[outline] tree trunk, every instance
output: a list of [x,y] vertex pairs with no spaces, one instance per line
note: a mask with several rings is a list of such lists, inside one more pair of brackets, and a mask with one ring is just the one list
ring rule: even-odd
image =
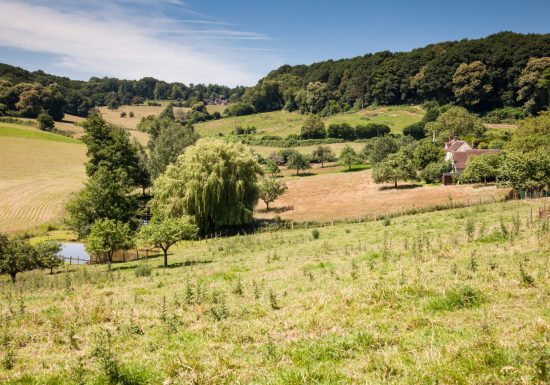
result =
[[54,266],[50,267],[50,275],[53,275],[53,267]]
[[266,204],[266,210],[268,213],[270,209],[269,208],[269,202],[265,202]]
[[165,269],[168,265],[168,255],[167,253],[168,249],[166,248],[162,248],[163,252],[164,262],[164,267]]
[[397,182],[397,180],[395,180],[394,183],[395,188],[397,188],[398,187]]
[[16,274],[18,273],[10,273],[10,276],[12,280],[12,283],[15,283],[16,281]]
[[297,167],[296,171],[296,175],[299,175],[299,170]]

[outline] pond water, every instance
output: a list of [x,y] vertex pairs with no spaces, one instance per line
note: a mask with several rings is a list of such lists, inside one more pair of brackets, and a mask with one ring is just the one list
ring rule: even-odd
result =
[[90,256],[85,249],[84,244],[80,243],[62,243],[62,250],[57,254],[64,258],[67,263],[78,264],[82,264],[89,263],[90,259]]

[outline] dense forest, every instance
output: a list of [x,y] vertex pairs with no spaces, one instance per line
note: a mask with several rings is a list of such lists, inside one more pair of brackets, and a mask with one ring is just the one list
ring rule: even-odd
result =
[[380,52],[359,57],[335,61],[330,60],[309,65],[283,66],[271,72],[255,86],[248,89],[243,97],[243,109],[253,107],[256,112],[284,109],[326,115],[374,104],[384,105],[418,103],[434,101],[440,104],[455,103],[476,112],[483,112],[504,107],[526,107],[527,112],[533,113],[548,107],[550,80],[550,34],[518,34],[510,32],[503,32],[480,39],[438,43],[407,52]]
[[98,106],[106,106],[116,107],[120,105],[140,104],[147,100],[178,100],[186,102],[191,105],[198,101],[214,99],[237,100],[244,92],[246,88],[239,86],[234,88],[213,84],[195,84],[169,83],[150,77],[143,78],[139,80],[123,80],[105,77],[101,78],[93,77],[86,81],[77,81],[62,77],[47,74],[42,71],[29,72],[23,69],[5,64],[0,64],[0,116],[4,114],[17,115],[27,117],[36,117],[43,108],[57,121],[65,113],[82,116],[86,116],[91,108]]

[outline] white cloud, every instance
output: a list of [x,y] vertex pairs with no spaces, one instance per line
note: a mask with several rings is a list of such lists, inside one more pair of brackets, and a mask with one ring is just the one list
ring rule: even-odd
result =
[[[192,24],[181,20],[170,19],[165,23],[150,23],[142,16],[133,18],[130,12],[122,13],[113,8],[94,11],[83,12],[73,9],[57,9],[36,4],[0,0],[0,46],[11,47],[30,51],[53,54],[60,58],[56,65],[82,72],[136,79],[146,76],[152,76],[168,81],[179,81],[187,83],[205,82],[232,85],[243,84],[248,85],[253,84],[279,60],[271,54],[244,58],[240,47],[234,50],[204,43],[204,39],[251,40],[265,40],[270,39],[263,34],[226,29],[202,30],[192,28]],[[165,27],[173,26],[174,21],[182,23],[167,36]],[[174,4],[184,4],[179,1],[169,1]],[[217,23],[204,20],[204,24]],[[250,65],[255,60],[256,69]],[[253,49],[258,53],[266,51]]]

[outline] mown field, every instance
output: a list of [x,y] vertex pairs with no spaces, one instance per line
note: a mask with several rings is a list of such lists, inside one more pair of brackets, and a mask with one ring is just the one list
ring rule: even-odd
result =
[[[204,136],[216,136],[220,134],[228,135],[234,131],[235,126],[246,127],[253,126],[257,129],[259,134],[277,135],[285,138],[288,134],[299,134],[301,127],[307,118],[307,116],[294,112],[278,111],[270,112],[205,122],[196,125],[196,129],[198,133]],[[387,124],[395,134],[401,132],[403,128],[410,124],[420,121],[423,117],[424,111],[417,107],[384,107],[368,108],[357,112],[340,114],[329,117],[325,119],[325,125],[336,123],[347,122],[353,126],[370,122]]]
[[320,228],[318,240],[313,237],[311,229],[288,230],[181,244],[170,257],[171,268],[161,269],[161,257],[117,266],[109,273],[105,266],[67,266],[54,276],[40,271],[22,274],[14,287],[2,276],[2,325],[0,382],[7,384],[408,384],[543,384],[548,382],[550,323],[549,272],[550,234],[547,220],[538,220],[537,209],[550,206],[550,200],[500,203],[356,224],[344,224]]
[[266,213],[263,201],[258,202],[256,217],[272,219],[277,216],[296,221],[325,221],[391,215],[409,210],[423,210],[437,206],[468,205],[476,203],[502,200],[509,190],[505,189],[498,189],[493,185],[430,185],[401,182],[396,190],[392,184],[375,184],[372,178],[372,170],[365,170],[346,172],[339,165],[323,169],[317,167],[303,172],[304,176],[296,176],[294,169],[283,173],[283,178],[289,189],[276,201],[270,205],[271,210]]
[[80,189],[85,179],[84,164],[86,157],[86,147],[79,141],[75,139],[40,131],[32,127],[0,123],[0,197],[0,231],[14,231],[26,229],[48,222],[57,222],[63,217],[65,203],[73,193]]

